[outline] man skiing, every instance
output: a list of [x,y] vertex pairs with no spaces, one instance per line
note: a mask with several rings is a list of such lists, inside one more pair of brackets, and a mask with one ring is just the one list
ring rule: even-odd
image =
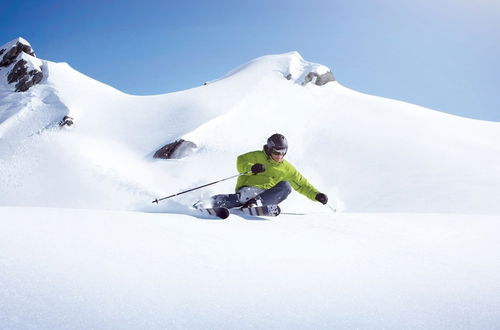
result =
[[266,205],[276,205],[285,200],[290,193],[292,188],[312,200],[326,204],[328,201],[326,194],[320,192],[315,188],[287,161],[283,159],[287,152],[288,146],[287,139],[282,135],[277,133],[269,137],[262,150],[248,152],[237,157],[237,168],[239,173],[252,172],[252,174],[239,176],[235,189],[237,193],[211,196],[212,207],[222,207],[229,208],[244,207],[242,208]]

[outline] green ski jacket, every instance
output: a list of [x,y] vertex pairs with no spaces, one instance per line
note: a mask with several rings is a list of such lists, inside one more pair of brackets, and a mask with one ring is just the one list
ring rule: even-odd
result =
[[235,190],[238,191],[241,187],[248,186],[264,189],[269,189],[271,188],[281,181],[288,181],[295,190],[312,200],[316,201],[315,197],[320,192],[315,188],[287,161],[283,159],[279,164],[275,161],[262,150],[260,151],[252,151],[238,156],[237,161],[237,169],[240,174],[251,170],[252,165],[259,163],[265,165],[265,172],[254,174],[243,175],[238,178]]

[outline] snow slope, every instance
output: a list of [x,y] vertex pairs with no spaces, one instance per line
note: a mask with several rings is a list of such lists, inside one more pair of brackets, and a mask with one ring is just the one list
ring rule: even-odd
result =
[[[73,70],[68,64],[25,57],[40,64],[45,80],[23,93],[14,93],[9,85],[0,80],[0,306],[0,324],[7,328],[276,328],[419,328],[499,328],[500,320],[496,307],[500,303],[498,243],[495,236],[500,218],[499,123],[460,118],[410,104],[359,93],[334,82],[321,86],[302,83],[308,72],[326,73],[329,68],[306,61],[296,52],[257,58],[202,86],[175,93],[150,96],[127,95]],[[232,216],[225,221],[203,219],[189,208],[196,200],[217,193],[233,191],[235,181],[228,181],[154,205],[151,200],[236,174],[235,159],[240,153],[261,148],[268,136],[278,131],[286,136],[290,146],[287,159],[321,191],[327,194],[337,213],[294,192],[281,206],[286,214],[271,220]],[[156,160],[151,157],[158,148],[181,137],[200,146],[194,154],[179,160]],[[74,118],[75,125],[61,128],[57,124],[66,114]]]
[[[300,77],[304,69],[314,67],[302,59],[297,52],[267,56],[252,61],[222,78],[207,85],[175,93],[152,96],[137,96],[127,95],[83,75],[70,68],[67,64],[43,61],[47,78],[44,84],[36,86],[25,95],[13,94],[0,102],[0,110],[15,106],[17,119],[0,123],[2,165],[0,169],[4,181],[0,190],[0,204],[16,205],[141,210],[148,200],[235,174],[234,158],[240,153],[261,148],[268,136],[278,131],[288,137],[290,145],[289,159],[318,189],[327,193],[346,211],[361,212],[418,212],[499,213],[500,172],[496,170],[500,157],[498,142],[500,135],[499,123],[479,121],[452,116],[402,102],[361,94],[333,82],[320,87],[310,84],[303,86],[296,80],[287,80],[283,78],[290,72]],[[198,154],[178,161],[156,161],[151,159],[152,153],[160,147],[182,137],[200,145]],[[65,113],[75,118],[75,125],[69,130],[59,130],[56,124]],[[291,204],[309,207],[309,200],[294,196]],[[218,190],[231,191],[234,183],[228,183],[214,188]],[[191,195],[180,202],[189,205],[199,197]],[[163,210],[172,210],[177,206],[166,203]]]
[[285,215],[269,221],[251,220],[232,215],[229,220],[203,220],[184,215],[88,210],[2,207],[0,211],[0,283],[0,323],[6,329],[111,329],[439,329],[496,329],[500,324],[500,295],[499,216],[487,216],[420,214],[311,214],[304,216]]

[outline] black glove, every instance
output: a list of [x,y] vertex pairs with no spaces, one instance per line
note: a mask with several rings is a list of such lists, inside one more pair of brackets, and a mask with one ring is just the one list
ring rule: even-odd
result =
[[316,200],[320,202],[324,205],[327,204],[328,200],[328,199],[327,195],[326,195],[322,193],[318,193],[315,198]]
[[265,168],[263,164],[255,163],[257,164],[254,164],[251,168],[252,173],[257,174],[265,171]]

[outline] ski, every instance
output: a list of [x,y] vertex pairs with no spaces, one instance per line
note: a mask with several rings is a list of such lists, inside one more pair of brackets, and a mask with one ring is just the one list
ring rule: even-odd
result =
[[217,207],[215,208],[195,208],[198,210],[204,214],[205,214],[223,219],[226,219],[230,214],[229,209],[228,209],[224,207]]
[[235,208],[230,211],[227,207],[212,207],[208,208],[201,206],[204,204],[200,201],[196,202],[193,206],[195,209],[205,214],[223,219],[227,219],[232,211],[236,210],[252,216],[270,216],[274,217],[279,215],[282,211],[278,205],[270,205],[249,207]]
[[264,205],[266,206],[261,206],[242,208],[240,209],[243,213],[254,216],[274,216],[272,217],[278,216],[281,212],[281,208],[277,205]]
[[230,214],[229,209],[228,209],[224,207],[204,207],[202,201],[199,201],[192,205],[194,206],[192,207],[204,214],[216,217],[223,219],[226,219]]

